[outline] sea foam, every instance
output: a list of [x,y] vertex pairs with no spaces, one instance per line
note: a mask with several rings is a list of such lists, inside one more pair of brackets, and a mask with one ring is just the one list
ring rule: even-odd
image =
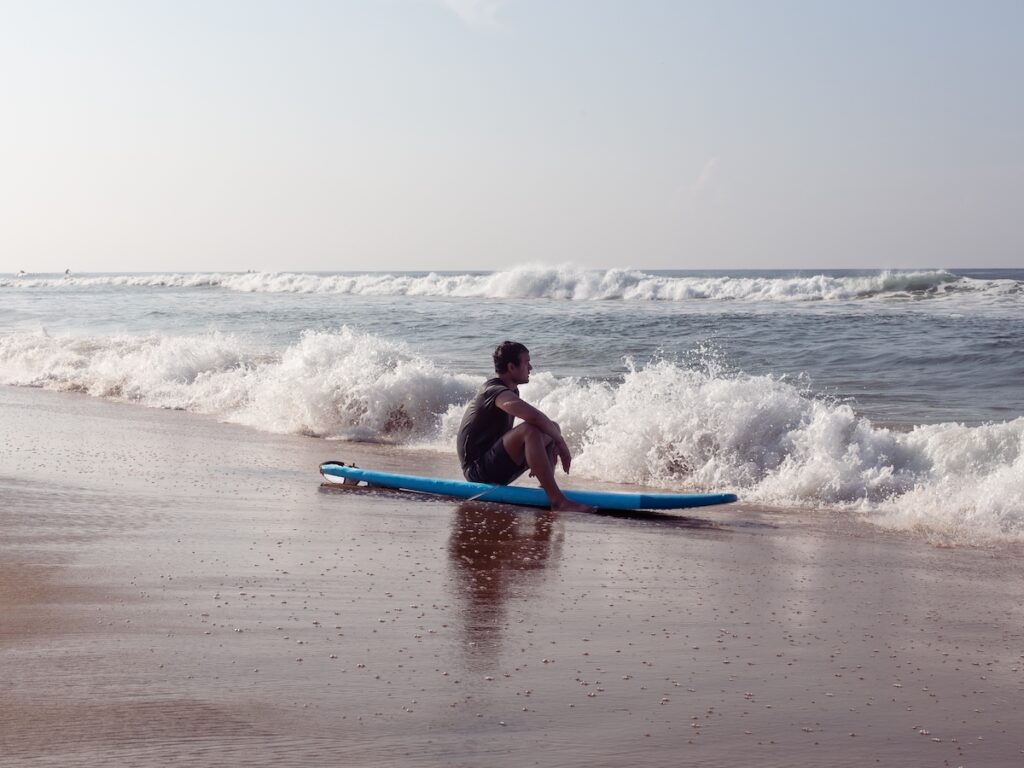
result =
[[[675,489],[736,491],[743,500],[785,507],[839,507],[857,511],[880,525],[921,530],[950,542],[1024,541],[1024,418],[978,426],[948,423],[893,429],[873,424],[850,404],[816,397],[806,382],[726,370],[712,358],[697,356],[693,361],[657,360],[629,364],[625,375],[609,381],[562,378],[537,371],[522,395],[559,422],[574,452],[573,476]],[[307,332],[283,350],[252,349],[231,335],[82,337],[19,333],[0,337],[0,383],[81,392],[156,407],[185,409],[270,432],[404,444],[452,452],[459,420],[482,378],[449,371],[400,344],[343,327],[333,332]]]

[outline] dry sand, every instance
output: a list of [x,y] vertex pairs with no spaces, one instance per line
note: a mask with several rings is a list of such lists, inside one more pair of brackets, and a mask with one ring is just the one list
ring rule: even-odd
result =
[[569,515],[393,494],[321,490],[316,465],[338,457],[376,468],[455,476],[454,459],[424,452],[262,434],[185,413],[150,410],[66,394],[0,387],[0,765],[237,766],[261,765],[430,766],[1015,766],[1024,764],[1024,611],[1019,550],[940,549],[917,537],[884,532],[846,516],[733,506],[686,517]]

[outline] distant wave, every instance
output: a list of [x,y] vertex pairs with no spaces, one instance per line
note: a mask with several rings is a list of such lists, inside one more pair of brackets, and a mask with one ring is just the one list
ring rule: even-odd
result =
[[[903,433],[874,425],[847,404],[825,401],[784,379],[723,371],[709,359],[694,367],[660,359],[631,367],[616,381],[590,381],[538,373],[522,393],[558,421],[576,453],[573,475],[664,487],[737,491],[744,500],[784,506],[838,506],[856,510],[880,525],[919,530],[947,542],[1024,541],[1024,419],[972,427],[952,423],[924,425]],[[400,344],[344,328],[334,332],[308,332],[285,350],[252,350],[230,335],[79,337],[21,333],[0,337],[0,383],[81,392],[155,407],[187,409],[270,432],[415,445],[450,452],[465,405],[481,381],[478,377],[447,371]]]
[[616,269],[597,271],[568,266],[526,266],[489,274],[438,274],[417,275],[372,273],[348,275],[323,275],[303,273],[209,273],[0,278],[0,288],[120,287],[131,288],[210,288],[252,293],[291,293],[474,298],[511,298],[586,301],[594,300],[655,301],[721,300],[794,302],[809,301],[844,301],[883,298],[925,298],[965,294],[984,294],[991,297],[1024,296],[1024,286],[1016,280],[975,280],[940,270],[906,271],[881,271],[875,274],[854,276],[815,275],[780,277],[717,276],[706,277],[654,275],[636,270]]

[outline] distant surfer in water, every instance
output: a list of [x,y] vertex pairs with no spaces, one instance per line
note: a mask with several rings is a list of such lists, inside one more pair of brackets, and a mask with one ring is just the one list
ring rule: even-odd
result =
[[[457,449],[464,475],[468,481],[505,485],[511,483],[529,468],[547,494],[552,509],[559,511],[593,511],[591,507],[571,501],[562,492],[553,476],[558,460],[568,475],[572,457],[558,424],[519,397],[518,385],[528,383],[531,369],[529,349],[517,342],[505,341],[495,349],[493,358],[496,377],[488,380],[470,403],[462,420],[457,441]],[[515,418],[523,422],[513,427]]]

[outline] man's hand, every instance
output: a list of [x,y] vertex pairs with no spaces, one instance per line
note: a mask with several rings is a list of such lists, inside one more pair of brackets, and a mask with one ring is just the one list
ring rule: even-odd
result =
[[559,437],[551,443],[552,453],[552,465],[556,456],[560,460],[565,474],[569,474],[572,458],[571,453],[567,444],[563,438]]
[[[552,467],[557,466],[558,460],[561,460],[562,466],[565,473],[568,474],[571,463],[571,454],[568,446],[562,438],[550,442],[547,448],[548,460]],[[529,477],[536,477],[534,471],[530,469]]]
[[[515,417],[536,427],[549,436],[551,440],[548,446],[548,458],[554,468],[556,460],[560,460],[565,474],[569,473],[572,458],[570,450],[561,433],[559,426],[542,412],[524,401],[510,390],[505,390],[495,400],[495,404],[501,409]],[[535,476],[531,470],[530,476]]]

